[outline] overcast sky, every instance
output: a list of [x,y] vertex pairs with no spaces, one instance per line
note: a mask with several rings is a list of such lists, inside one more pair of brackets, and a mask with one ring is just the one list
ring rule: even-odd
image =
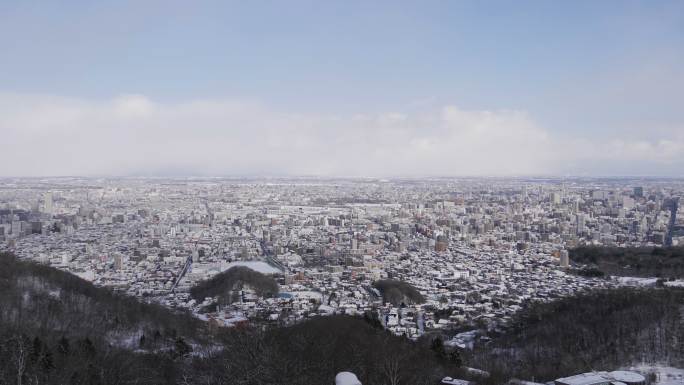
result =
[[0,176],[119,175],[313,175],[336,176],[585,175],[629,175],[684,176],[684,1],[313,1],[167,2],[0,1]]

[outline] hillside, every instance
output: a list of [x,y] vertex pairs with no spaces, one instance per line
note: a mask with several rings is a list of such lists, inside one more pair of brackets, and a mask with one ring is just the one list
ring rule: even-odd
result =
[[684,247],[674,247],[666,248],[656,247],[628,248],[585,246],[570,250],[570,259],[575,263],[582,264],[595,265],[597,269],[606,274],[622,276],[642,276],[670,278],[679,278],[684,277]]
[[203,383],[289,384],[294,385],[331,384],[336,373],[344,370],[354,372],[364,384],[436,384],[446,375],[456,376],[460,374],[459,363],[433,351],[427,343],[414,343],[404,338],[396,337],[381,329],[374,327],[363,319],[346,316],[316,317],[291,327],[273,329],[265,332],[259,332],[234,330],[233,338],[227,340],[225,353],[202,363],[207,370],[200,370],[199,380]]
[[94,336],[138,334],[186,335],[194,338],[199,336],[203,325],[201,321],[184,312],[170,310],[160,305],[143,303],[134,298],[114,293],[108,289],[95,287],[90,283],[72,274],[42,265],[15,259],[11,254],[0,254],[0,313],[0,322],[4,327],[21,330],[26,329],[44,332],[77,334],[79,336]]
[[[338,371],[348,370],[356,373],[364,384],[435,384],[443,376],[466,377],[459,367],[459,356],[447,353],[427,337],[415,342],[389,334],[375,323],[347,316],[318,317],[291,327],[206,330],[204,323],[187,314],[148,304],[98,288],[72,275],[51,268],[17,260],[5,253],[0,260],[0,384],[59,383],[84,384],[292,384],[301,385],[330,383]],[[684,305],[684,289],[625,289],[582,294],[550,303],[531,305],[516,316],[512,327],[464,357],[468,365],[492,371],[487,383],[499,384],[512,377],[542,381],[593,369],[612,369],[638,362],[657,362],[681,367],[684,363],[684,325],[680,313]]]
[[49,267],[19,260],[8,254],[0,254],[0,350],[0,384],[48,383],[96,384],[157,383],[178,375],[180,367],[174,365],[174,360],[190,353],[192,349],[206,344],[207,333],[202,322],[188,314],[170,310],[158,305],[141,303],[135,299],[114,293],[104,288],[98,288],[74,275]]
[[199,283],[191,289],[190,293],[193,298],[200,301],[207,297],[219,297],[219,301],[225,303],[231,303],[238,291],[244,288],[250,288],[254,290],[256,294],[263,297],[276,295],[279,290],[277,282],[272,277],[243,266],[236,266],[216,275],[210,279]]
[[208,330],[203,323],[188,314],[145,303],[98,288],[75,276],[52,268],[18,260],[6,253],[0,256],[0,342],[0,384],[113,384],[317,384],[330,383],[338,371],[347,370],[355,372],[364,384],[399,383],[432,384],[445,375],[457,375],[459,367],[443,354],[436,354],[427,343],[413,343],[403,338],[396,337],[362,319],[343,316],[316,318],[292,327],[267,329],[230,329]]
[[490,344],[480,346],[470,358],[470,364],[492,371],[499,380],[512,377],[540,381],[547,381],[560,377],[587,371],[612,369],[640,362],[657,362],[679,367],[684,363],[684,353],[682,342],[684,338],[684,321],[681,314],[684,307],[684,291],[672,289],[637,289],[624,288],[588,293],[548,303],[540,303],[530,306],[515,317],[512,328],[494,338]]
[[418,290],[409,283],[392,279],[386,279],[377,281],[372,285],[379,290],[383,297],[383,301],[391,303],[396,306],[400,305],[403,303],[408,304],[423,303],[425,300]]

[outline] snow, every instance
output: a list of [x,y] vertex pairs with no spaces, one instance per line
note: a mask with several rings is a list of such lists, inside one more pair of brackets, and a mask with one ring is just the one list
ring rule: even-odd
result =
[[87,271],[79,272],[75,272],[75,275],[87,281],[92,282],[95,280],[95,272],[91,270],[85,270]]
[[628,371],[613,371],[608,374],[615,380],[621,382],[631,383],[640,382],[644,382],[645,380],[644,376],[640,374],[634,372]]
[[235,261],[237,262],[232,262],[225,266],[224,271],[236,266],[242,266],[247,267],[255,271],[259,272],[263,274],[277,274],[282,273],[282,271],[272,266],[265,262],[261,261]]
[[667,366],[653,365],[641,365],[627,369],[645,374],[650,373],[656,373],[656,382],[652,385],[680,385],[684,384],[684,369],[676,368]]
[[462,349],[472,349],[478,333],[478,330],[470,330],[472,331],[463,332],[456,335],[450,340],[445,343],[448,346],[452,347],[456,346]]
[[249,320],[245,317],[237,315],[232,316],[232,317],[224,319],[224,324],[227,326],[234,326],[234,324],[247,321]]
[[318,308],[318,312],[321,314],[325,315],[332,314],[334,313],[335,309],[329,306],[325,305],[320,305]]
[[670,287],[684,287],[684,280],[676,280],[674,281],[669,281],[664,283],[665,286]]
[[573,376],[557,379],[556,383],[572,385],[590,385],[610,383],[614,385],[641,384],[645,383],[645,378],[642,374],[634,372],[632,368],[632,371],[626,371],[624,370],[609,372],[602,371],[598,372],[591,372],[579,374]]
[[452,377],[444,377],[441,382],[442,384],[449,385],[469,385],[470,383],[469,381],[451,378]]
[[655,286],[656,282],[657,282],[658,278],[651,278],[629,277],[616,277],[617,281],[621,284],[627,286]]
[[517,379],[513,379],[509,381],[509,384],[514,385],[543,385],[545,384],[535,382],[522,380]]
[[476,375],[481,377],[488,378],[490,375],[490,373],[486,371],[480,369],[469,367],[464,367],[465,370],[470,374]]
[[609,382],[605,377],[592,373],[585,373],[563,378],[560,378],[555,381],[557,383],[569,385],[584,385],[601,384]]
[[319,292],[306,290],[300,291],[296,291],[292,291],[279,293],[284,297],[287,298],[307,299],[311,299],[322,300],[323,294]]

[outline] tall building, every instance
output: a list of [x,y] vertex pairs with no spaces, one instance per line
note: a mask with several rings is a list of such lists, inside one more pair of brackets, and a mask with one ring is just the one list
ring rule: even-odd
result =
[[636,201],[632,198],[627,196],[623,196],[622,199],[622,204],[623,208],[630,210],[634,208],[635,202]]
[[586,222],[586,218],[584,214],[582,213],[578,213],[576,219],[576,234],[578,235],[582,234],[585,230]]
[[53,197],[51,192],[46,192],[44,195],[44,212],[47,214],[52,214],[53,212]]
[[639,186],[633,188],[633,194],[635,198],[639,198],[643,197],[643,187]]
[[560,255],[560,266],[563,268],[568,268],[569,266],[569,252],[566,250],[561,250]]
[[21,232],[22,224],[22,222],[20,221],[12,221],[11,226],[11,233],[15,236],[19,236]]

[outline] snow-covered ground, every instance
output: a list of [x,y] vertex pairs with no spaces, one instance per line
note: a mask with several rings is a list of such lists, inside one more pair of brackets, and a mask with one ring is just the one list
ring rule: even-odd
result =
[[629,368],[628,370],[639,372],[645,375],[649,373],[656,373],[656,381],[654,385],[680,385],[684,384],[684,369],[675,368],[666,366],[639,365]]
[[621,285],[630,286],[655,286],[656,282],[657,282],[658,278],[651,278],[629,277],[614,277]]
[[308,290],[297,291],[296,289],[291,291],[283,292],[280,293],[283,297],[303,299],[315,299],[323,302],[323,294],[320,292]]
[[476,340],[478,336],[479,332],[478,330],[470,330],[472,331],[463,332],[456,335],[450,340],[446,341],[445,345],[452,347],[458,347],[462,349],[472,349]]

